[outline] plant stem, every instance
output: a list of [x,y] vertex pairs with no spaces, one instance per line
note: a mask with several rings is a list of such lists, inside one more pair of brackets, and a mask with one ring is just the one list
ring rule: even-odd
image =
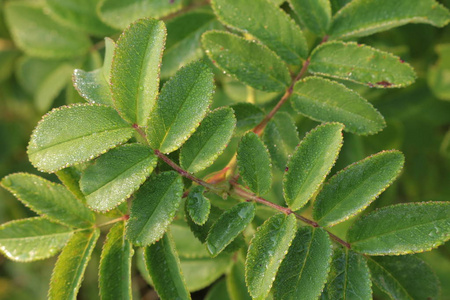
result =
[[122,221],[128,220],[129,219],[129,215],[124,215],[124,216],[117,218],[101,224],[95,225],[95,227],[102,227],[112,224]]

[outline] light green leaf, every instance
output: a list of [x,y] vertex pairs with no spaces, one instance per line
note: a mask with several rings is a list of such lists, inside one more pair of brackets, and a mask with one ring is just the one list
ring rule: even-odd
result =
[[199,172],[212,164],[223,151],[226,147],[232,136],[236,123],[236,119],[231,108],[226,107],[217,109],[207,115],[193,135],[189,138],[181,149],[180,154],[180,164],[182,168],[191,173]]
[[388,88],[403,87],[413,83],[416,76],[411,66],[398,57],[386,52],[375,49],[368,46],[351,42],[347,43],[339,42],[329,42],[316,47],[311,56],[311,62],[308,70],[312,73],[352,81],[372,87],[381,88]]
[[320,228],[305,227],[301,227],[298,231],[287,254],[280,267],[274,285],[274,299],[291,299],[314,300],[318,298],[324,287],[330,267],[332,248],[331,242],[326,231]]
[[115,28],[122,29],[126,28],[131,23],[139,19],[150,17],[155,18],[161,18],[182,8],[182,0],[165,1],[157,0],[129,0],[125,1],[121,0],[100,0],[98,7],[98,12],[103,22]]
[[381,290],[389,295],[391,299],[413,300],[424,299],[435,300],[440,299],[439,294],[440,287],[439,280],[434,272],[425,262],[413,255],[405,255],[407,256],[383,257],[368,257],[367,260],[371,275],[372,280]]
[[259,195],[267,192],[270,190],[272,182],[272,174],[270,156],[266,147],[257,135],[253,132],[249,132],[243,136],[239,144],[237,152],[237,164],[239,168],[239,174],[244,181],[252,191]]
[[383,129],[386,125],[383,116],[366,100],[358,94],[339,83],[318,77],[310,77],[306,79],[298,82],[294,87],[294,91],[291,99],[294,109],[313,120],[325,122],[339,122],[345,125],[345,130],[354,133],[362,135],[373,134]]
[[145,248],[145,254],[146,266],[153,281],[154,287],[157,292],[159,297],[163,300],[181,299],[191,299],[186,287],[185,281],[181,272],[180,263],[170,232],[161,237],[163,238],[157,242]]
[[92,209],[104,212],[111,210],[130,197],[140,186],[152,172],[155,167],[157,162],[157,158],[153,153],[152,149],[141,144],[136,143],[123,145],[109,151],[97,159],[95,163],[87,168],[82,175],[80,182],[81,189],[85,196],[87,203]]
[[283,191],[286,202],[292,210],[297,210],[304,206],[322,184],[334,163],[342,146],[342,135],[343,125],[338,123],[328,123],[317,127],[306,135],[294,152],[287,165],[287,169],[284,174],[283,183]]
[[427,78],[428,84],[431,90],[436,97],[440,99],[450,101],[450,43],[446,44],[442,44],[435,47],[435,51],[438,53],[439,57],[438,61],[428,70],[427,74]]
[[67,226],[79,228],[92,226],[96,220],[94,214],[90,211],[66,189],[63,185],[54,183],[35,175],[24,173],[14,173],[2,179],[1,185],[9,191],[24,204],[32,210],[44,217]]
[[315,220],[322,226],[332,226],[346,220],[351,217],[362,211],[380,195],[396,178],[399,174],[404,164],[404,157],[402,153],[394,150],[395,151],[384,151],[364,159],[349,166],[335,175],[325,184],[315,200],[313,214]]
[[54,255],[61,250],[73,234],[73,229],[68,228],[59,224],[50,221],[41,217],[35,217],[26,219],[11,221],[0,226],[0,251],[8,258],[15,261],[25,262],[43,259],[50,257]]
[[178,174],[173,171],[161,173],[160,174],[146,182],[139,190],[136,194],[133,200],[131,208],[130,218],[127,225],[127,238],[134,244],[140,246],[145,246],[153,243],[161,238],[169,225],[172,221],[180,204],[183,190],[183,186],[181,178]]
[[206,244],[209,251],[213,257],[216,256],[240,234],[250,223],[254,218],[256,209],[255,204],[251,202],[244,202],[236,205],[224,212],[211,228],[207,237]]
[[108,234],[104,245],[102,251],[99,269],[99,284],[101,299],[105,300],[110,299],[132,299],[131,278],[131,262],[134,251],[132,245],[125,237],[124,226],[123,222],[120,222],[112,227]]
[[211,12],[201,11],[196,11],[185,13],[168,21],[166,25],[168,34],[164,54],[162,61],[161,74],[161,78],[167,78],[174,75],[179,68],[193,61],[201,58],[204,54],[200,44],[200,38],[203,33],[209,30],[222,28],[221,24],[220,24]]
[[77,31],[56,22],[47,15],[46,15],[40,2],[10,2],[5,7],[5,15],[8,26],[11,30],[12,35],[15,43],[19,48],[29,55],[44,58],[69,58],[83,55],[87,53],[91,44],[87,36],[81,34]]
[[237,300],[231,298],[227,289],[226,279],[221,279],[212,285],[205,297],[205,300]]
[[233,34],[222,31],[209,31],[202,35],[202,45],[212,62],[226,73],[228,73],[240,81],[256,89],[275,92],[284,91],[289,85],[291,80],[286,66],[279,57],[263,45],[245,39]]
[[351,245],[353,250],[362,253],[369,255],[395,255],[422,252],[430,250],[437,247],[450,239],[450,202],[427,202],[425,203],[412,203],[395,205],[383,208],[373,212],[357,220],[349,230],[347,234],[347,240]]
[[164,22],[152,19],[143,19],[137,21],[127,28],[121,35],[116,44],[112,62],[110,83],[115,106],[121,116],[129,122],[141,126],[146,126],[149,118],[150,112],[154,106],[159,90],[159,77],[162,54],[164,48],[166,35],[166,30]]
[[113,106],[113,101],[109,81],[114,49],[115,49],[115,42],[109,38],[105,38],[105,55],[103,67],[90,72],[87,72],[79,69],[75,69],[73,75],[73,85],[80,95],[89,102],[103,104]]
[[100,230],[97,228],[91,231],[82,231],[74,234],[67,244],[58,258],[53,271],[50,283],[50,287],[48,295],[48,299],[53,300],[65,299],[70,300],[75,300],[77,296],[87,264],[90,259],[93,250],[100,234]]
[[214,90],[213,75],[208,67],[202,61],[197,61],[186,66],[179,70],[173,78],[164,85],[155,107],[151,113],[150,119],[147,130],[147,137],[151,147],[159,150],[164,153],[169,153],[176,150],[189,138],[199,125],[206,113],[211,102]]
[[175,220],[170,226],[170,231],[176,246],[177,252],[179,257],[188,258],[198,258],[211,257],[207,250],[204,244],[197,239],[194,235],[187,224],[184,220],[180,218]]
[[245,281],[245,266],[243,262],[238,258],[227,275],[226,280],[227,289],[230,295],[231,300],[252,300],[247,288]]
[[366,260],[363,256],[356,253],[350,250],[339,247],[334,250],[330,273],[329,274],[326,287],[322,299],[332,300],[337,299],[349,300],[350,299],[363,299],[368,300],[372,299],[372,294],[369,270]]
[[87,164],[80,164],[65,168],[56,172],[55,173],[63,185],[79,200],[85,203],[84,195],[81,191],[79,184],[79,181],[81,177],[82,172],[85,168]]
[[255,299],[260,300],[265,299],[269,292],[279,267],[287,252],[294,238],[296,230],[296,217],[292,214],[286,216],[282,214],[277,214],[267,220],[259,227],[250,244],[247,255],[245,270],[246,274],[246,282],[251,296]]
[[300,65],[302,59],[306,59],[308,48],[305,39],[300,29],[290,17],[282,10],[273,3],[268,0],[255,0],[251,1],[233,0],[212,0],[212,6],[216,14],[221,22],[228,26],[250,34],[258,39],[288,63],[294,65]]
[[331,5],[329,0],[288,0],[291,6],[300,19],[304,26],[317,35],[324,36],[328,29],[330,25],[331,17]]
[[125,121],[124,122],[113,108],[104,106],[89,104],[79,105],[66,106],[55,109],[43,117],[33,132],[28,147],[28,153],[31,163],[38,169],[45,172],[54,172],[71,165],[87,161],[128,140],[132,135],[134,131]]
[[191,218],[197,225],[201,225],[205,224],[208,219],[209,214],[211,205],[209,200],[203,194],[206,189],[202,186],[195,186],[191,188],[186,201],[186,209],[189,214]]
[[355,0],[337,12],[333,19],[330,34],[332,38],[352,38],[365,36],[409,23],[426,23],[434,26],[441,27],[445,26],[450,20],[450,13],[444,6],[433,0],[399,0],[395,1],[387,0]]
[[237,120],[236,125],[235,135],[239,136],[250,130],[256,126],[262,121],[266,114],[257,106],[253,104],[249,103],[238,103],[230,107],[234,110],[236,119]]

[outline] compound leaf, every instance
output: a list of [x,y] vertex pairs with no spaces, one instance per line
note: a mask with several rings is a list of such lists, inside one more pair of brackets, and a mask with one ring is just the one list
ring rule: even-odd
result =
[[191,188],[191,189],[187,197],[186,204],[186,210],[194,223],[198,225],[204,225],[208,219],[210,211],[211,205],[210,201],[203,194],[206,189],[202,186],[195,186]]
[[303,24],[311,31],[317,35],[324,36],[328,29],[330,25],[331,17],[331,5],[329,0],[289,0],[289,2],[294,11],[300,19]]
[[324,180],[336,160],[341,147],[343,138],[342,133],[344,126],[338,123],[328,123],[317,127],[306,135],[292,155],[287,165],[287,170],[284,174],[283,183],[283,191],[286,202],[291,209],[297,210],[304,206],[317,190]]
[[41,217],[35,217],[26,219],[11,221],[0,226],[0,251],[8,258],[15,261],[25,262],[43,259],[50,257],[54,255],[61,250],[73,234],[73,230],[62,225],[50,221]]
[[300,113],[312,119],[323,122],[339,122],[345,125],[345,130],[354,133],[362,135],[373,134],[383,129],[386,125],[383,117],[368,101],[364,99],[358,94],[339,83],[318,77],[310,77],[295,84],[292,99],[292,106]]
[[355,215],[363,210],[383,192],[395,179],[399,175],[404,163],[404,157],[402,153],[398,151],[382,151],[382,152],[366,158],[349,166],[335,175],[325,184],[315,200],[313,214],[315,220],[322,226],[332,226],[341,222]]
[[340,42],[329,42],[316,47],[311,56],[311,62],[308,70],[312,73],[352,81],[372,87],[381,88],[388,88],[403,87],[412,84],[416,77],[414,71],[410,65],[404,62],[400,58],[389,53],[375,49],[365,45],[361,45],[353,42],[346,43]]
[[201,61],[197,61],[189,64],[178,71],[173,78],[164,85],[155,107],[151,113],[147,131],[147,137],[151,147],[159,150],[164,153],[169,153],[176,150],[189,138],[199,125],[206,113],[211,102],[214,90],[213,74],[209,68]]
[[89,104],[66,106],[60,108],[54,109],[43,117],[33,132],[28,147],[28,153],[31,163],[38,169],[45,172],[54,172],[69,166],[75,164],[87,161],[128,140],[132,135],[134,131],[117,113],[113,108],[99,105]]
[[369,255],[395,255],[422,252],[435,248],[450,239],[450,202],[427,202],[425,203],[413,203],[394,205],[380,209],[358,219],[349,230],[347,234],[347,240],[351,245],[353,250],[362,253]]
[[129,122],[141,126],[146,126],[148,121],[149,116],[158,95],[160,66],[166,37],[166,30],[164,22],[152,19],[143,19],[135,22],[123,32],[117,42],[114,53],[111,69],[111,90],[115,106],[123,118]]

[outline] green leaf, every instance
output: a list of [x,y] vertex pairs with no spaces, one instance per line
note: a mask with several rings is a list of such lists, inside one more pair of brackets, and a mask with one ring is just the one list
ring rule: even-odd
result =
[[245,103],[238,103],[230,107],[234,110],[234,111],[237,122],[236,123],[235,136],[239,136],[252,129],[256,126],[262,121],[266,114],[257,106],[253,104],[243,102]]
[[165,1],[157,0],[129,0],[125,1],[119,0],[101,0],[97,8],[99,14],[102,21],[111,26],[118,29],[123,29],[136,20],[149,17],[155,18],[161,18],[182,8],[182,0]]
[[182,299],[191,299],[186,287],[186,286],[180,267],[180,262],[176,252],[174,243],[169,233],[163,236],[158,242],[145,248],[145,255],[146,265],[154,284],[154,287],[157,292],[159,297],[163,300]]
[[29,55],[44,58],[69,58],[83,55],[87,53],[91,44],[87,36],[79,33],[78,31],[62,25],[56,22],[45,13],[41,3],[37,2],[10,2],[5,7],[5,16],[7,22],[15,43],[19,48]]
[[41,217],[35,217],[26,219],[11,221],[0,226],[0,251],[8,258],[15,261],[25,262],[43,259],[50,257],[54,255],[61,250],[73,234],[73,230],[59,224],[50,221]]
[[301,60],[306,58],[308,49],[305,39],[300,29],[290,17],[282,10],[273,3],[268,0],[255,0],[251,1],[233,0],[212,0],[212,6],[216,14],[221,22],[228,26],[250,34],[258,39],[269,48],[280,56],[284,60],[288,63],[294,65],[300,65]]
[[75,69],[73,75],[73,84],[75,88],[82,97],[89,102],[113,106],[113,101],[109,81],[114,49],[115,49],[115,42],[109,38],[105,38],[105,55],[103,67],[90,72],[87,72],[79,69]]
[[110,299],[132,299],[131,278],[131,265],[134,252],[132,245],[125,237],[124,226],[123,222],[120,222],[112,227],[109,232],[104,245],[102,251],[99,269],[99,284],[101,299],[105,300]]
[[187,258],[199,258],[210,257],[210,255],[205,246],[205,245],[196,238],[185,221],[181,218],[175,220],[170,226],[170,231],[176,246],[177,252],[180,257]]
[[431,90],[436,97],[440,99],[450,101],[450,44],[443,44],[435,46],[435,50],[439,54],[439,58],[435,65],[430,68],[427,73],[427,78],[428,84]]
[[50,287],[48,295],[48,299],[52,300],[61,299],[71,299],[75,300],[83,278],[84,272],[93,250],[100,234],[100,230],[98,228],[88,231],[82,231],[75,233],[64,248],[57,261],[54,267],[50,283]]
[[343,125],[338,123],[328,123],[317,127],[306,135],[290,158],[283,180],[283,187],[284,197],[289,207],[293,210],[297,210],[304,206],[319,188],[335,162],[342,145],[342,135]]
[[157,162],[157,158],[153,153],[152,149],[141,144],[136,143],[123,145],[109,151],[97,159],[95,163],[87,168],[82,175],[80,182],[81,189],[84,194],[88,204],[92,209],[104,212],[111,210],[130,197],[140,186],[152,172],[155,167]]
[[291,6],[300,19],[304,26],[317,35],[324,36],[328,29],[330,25],[331,17],[331,5],[329,0],[288,0]]
[[63,185],[54,183],[35,175],[24,173],[14,173],[2,179],[1,184],[4,188],[11,192],[14,196],[32,210],[44,217],[67,226],[79,228],[92,226],[95,221],[95,215],[88,209],[67,190]]
[[267,147],[271,157],[271,160],[275,166],[284,171],[287,163],[288,159],[300,141],[295,123],[291,116],[285,112],[278,112],[267,125],[263,134],[263,139]]
[[125,121],[124,122],[113,108],[99,105],[88,104],[80,105],[65,106],[60,108],[54,109],[42,118],[33,132],[28,147],[28,153],[31,163],[38,169],[45,172],[54,172],[74,164],[90,160],[112,148],[128,140],[132,135],[134,131]]
[[161,238],[169,225],[172,221],[180,204],[183,190],[183,186],[181,178],[175,171],[170,171],[159,174],[145,183],[136,194],[132,203],[130,217],[127,226],[127,238],[134,244],[140,246],[145,246],[153,243]]
[[176,150],[189,138],[199,125],[206,113],[211,102],[214,90],[213,75],[208,67],[202,61],[197,61],[186,66],[179,70],[174,77],[163,86],[162,90],[154,109],[151,113],[150,119],[147,130],[147,137],[151,147],[159,150],[164,153],[169,153]]
[[244,181],[252,191],[259,195],[267,192],[270,190],[272,182],[272,174],[270,156],[266,147],[257,135],[253,132],[249,132],[243,136],[239,144],[237,152],[237,164],[239,168],[239,173]]
[[183,14],[168,21],[166,25],[168,34],[164,54],[162,61],[161,76],[163,78],[167,78],[174,75],[179,68],[193,61],[201,58],[204,54],[201,48],[200,42],[200,38],[203,33],[209,30],[222,28],[221,24],[220,24],[211,12],[201,11],[196,11]]
[[71,167],[68,167],[58,171],[55,174],[64,186],[79,200],[85,203],[84,195],[81,191],[79,184],[82,172],[85,168],[87,164],[79,164]]
[[372,294],[369,270],[366,260],[363,256],[356,253],[350,250],[339,247],[334,250],[330,273],[329,272],[328,281],[322,299],[327,299],[331,300],[338,299],[372,299]]
[[331,242],[326,231],[320,228],[305,227],[301,227],[298,231],[287,254],[280,267],[274,285],[274,299],[298,299],[313,300],[318,298],[324,287],[330,267],[332,248]]
[[114,52],[111,70],[111,90],[115,106],[121,116],[129,122],[141,126],[146,126],[149,118],[150,112],[154,106],[159,90],[159,77],[162,54],[164,48],[166,35],[166,29],[164,23],[161,21],[150,19],[145,19],[137,21],[127,28],[121,35],[117,42]]
[[203,195],[205,188],[202,186],[196,186],[191,188],[186,201],[186,209],[189,214],[191,218],[197,225],[201,225],[205,224],[208,219],[209,214],[211,205],[209,200]]
[[243,262],[238,258],[232,267],[230,271],[227,275],[226,280],[227,289],[229,293],[232,300],[252,300],[247,288],[245,281],[245,267]]
[[427,23],[441,28],[450,22],[450,13],[444,6],[433,0],[399,0],[395,1],[387,0],[355,0],[337,12],[333,19],[330,34],[332,38],[352,38],[365,36],[409,23]]
[[193,135],[189,138],[181,149],[180,154],[180,164],[182,168],[191,173],[195,173],[200,171],[211,165],[225,149],[232,136],[236,123],[232,108],[226,107],[215,110],[207,115]]
[[277,214],[267,220],[259,227],[250,244],[247,255],[246,264],[246,282],[251,296],[255,299],[265,299],[269,292],[279,267],[287,252],[295,235],[297,225],[295,216],[291,213],[288,217],[282,214]]
[[291,80],[286,66],[279,57],[263,45],[245,39],[233,34],[222,31],[208,31],[202,35],[202,45],[212,62],[226,73],[229,73],[238,80],[256,89],[275,92],[284,91],[289,85]]
[[206,295],[205,300],[237,300],[231,298],[227,289],[227,284],[225,279],[221,279],[213,285],[212,286],[208,291]]
[[395,255],[422,252],[430,250],[437,247],[450,239],[450,202],[427,202],[425,203],[412,203],[395,205],[383,208],[373,212],[357,220],[349,230],[347,234],[347,240],[351,245],[353,250],[362,253],[369,255]]
[[236,205],[224,212],[211,228],[207,237],[206,244],[209,251],[213,257],[216,256],[240,234],[250,223],[254,218],[256,209],[254,203],[250,202],[244,202]]
[[413,255],[405,255],[407,256],[383,257],[371,257],[367,258],[368,265],[370,269],[372,281],[384,292],[388,294],[391,299],[405,299],[409,300],[422,299],[436,300],[439,299],[439,280],[434,272],[425,262]]
[[294,91],[291,99],[293,108],[300,113],[314,120],[324,122],[339,122],[345,125],[345,130],[354,133],[362,135],[373,134],[383,129],[386,125],[383,117],[370,103],[355,92],[349,89],[342,84],[318,77],[310,77],[297,83],[294,87]]
[[346,220],[362,211],[380,195],[396,178],[399,174],[404,164],[404,157],[402,153],[394,150],[395,151],[383,151],[351,165],[336,174],[325,184],[315,200],[313,214],[315,220],[322,226],[332,226]]
[[9,46],[2,46],[4,47],[0,47],[0,83],[3,82],[9,78],[13,73],[17,58],[21,55],[19,50],[12,48],[7,47]]
[[388,88],[403,87],[413,83],[416,76],[412,67],[398,57],[386,52],[375,49],[368,46],[351,42],[347,43],[339,42],[329,42],[321,45],[316,48],[311,55],[311,62],[308,69],[311,73],[352,81],[372,87],[381,88]]
[[194,235],[201,243],[205,243],[208,234],[210,229],[212,226],[217,220],[220,217],[223,212],[222,210],[213,205],[211,205],[209,216],[209,217],[206,223],[202,225],[197,225],[190,217],[190,216],[189,212],[186,212],[186,220],[189,227]]

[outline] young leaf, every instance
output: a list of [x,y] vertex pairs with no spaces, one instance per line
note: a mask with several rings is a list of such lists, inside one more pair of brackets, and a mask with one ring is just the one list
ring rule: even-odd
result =
[[327,280],[327,284],[322,299],[327,299],[331,300],[338,299],[372,299],[372,294],[369,270],[366,260],[363,256],[356,253],[350,250],[339,247],[334,250],[330,273]]
[[210,211],[211,205],[209,200],[203,195],[205,188],[202,186],[196,186],[191,188],[186,201],[186,209],[189,214],[191,218],[197,225],[201,225],[205,224],[208,218]]
[[78,31],[62,25],[56,22],[45,13],[43,7],[40,2],[10,2],[5,7],[5,16],[15,43],[19,48],[29,55],[44,58],[69,58],[83,55],[87,53],[91,44],[87,36],[79,33]]
[[171,171],[160,174],[146,182],[139,190],[136,194],[132,203],[130,217],[127,226],[127,238],[134,244],[140,246],[145,246],[151,244],[160,239],[173,219],[181,201],[183,186],[181,178],[177,173]]
[[412,84],[416,77],[414,71],[410,65],[404,62],[400,58],[389,53],[372,48],[368,46],[351,42],[347,43],[339,42],[329,42],[316,47],[311,56],[311,62],[308,69],[311,73],[352,81],[372,87],[381,88],[388,88],[403,87]]
[[143,19],[135,22],[124,31],[118,40],[115,49],[112,63],[110,83],[115,106],[121,116],[129,122],[141,126],[146,126],[151,111],[155,103],[159,89],[159,77],[162,54],[164,48],[166,35],[166,30],[164,22],[152,19]]
[[230,107],[234,110],[236,119],[236,123],[235,136],[239,136],[250,130],[259,124],[263,119],[265,115],[263,111],[257,106],[253,104],[244,102],[242,103],[238,103]]
[[398,151],[383,151],[349,166],[332,177],[327,184],[325,184],[315,200],[313,214],[315,220],[322,226],[332,226],[341,222],[355,215],[363,210],[391,184],[399,174],[404,164],[404,157],[402,153]]
[[286,202],[291,209],[297,210],[304,206],[317,190],[324,180],[336,160],[342,144],[342,132],[344,125],[337,123],[328,123],[317,127],[306,135],[297,148],[288,162],[286,171],[283,180],[283,191]]
[[334,16],[330,34],[332,38],[352,38],[365,36],[409,23],[426,23],[434,26],[441,27],[445,26],[450,20],[450,13],[445,7],[434,0],[399,0],[395,1],[387,0],[354,0],[350,4],[345,6]]
[[123,222],[120,222],[112,227],[108,234],[104,245],[102,251],[99,269],[99,284],[101,299],[105,300],[110,299],[132,299],[131,280],[131,262],[134,251],[132,245],[125,237],[124,226]]
[[88,209],[66,189],[63,185],[54,183],[35,175],[24,173],[17,173],[9,175],[2,179],[1,184],[4,188],[11,192],[14,196],[32,210],[46,218],[70,227],[82,228],[92,226],[95,221],[95,215]]
[[298,299],[313,300],[318,298],[325,284],[330,267],[330,261],[332,253],[332,245],[327,233],[322,228],[302,227],[298,230],[287,254],[280,267],[274,285],[274,299]]
[[97,159],[95,163],[87,168],[81,177],[80,184],[81,189],[84,194],[88,204],[92,209],[100,211],[109,211],[130,197],[148,177],[156,166],[157,158],[153,153],[152,149],[141,144],[135,143],[120,146],[106,153]]
[[247,288],[245,281],[245,266],[243,262],[238,258],[232,267],[226,278],[226,286],[232,300],[252,300]]
[[450,202],[427,202],[425,203],[412,203],[395,205],[383,208],[373,212],[357,220],[349,230],[347,234],[347,240],[351,245],[353,250],[362,253],[369,255],[395,255],[422,252],[435,248],[450,239]]
[[362,135],[373,134],[383,129],[386,125],[383,116],[366,100],[358,94],[339,83],[318,77],[310,77],[295,84],[292,99],[292,106],[300,113],[314,120],[325,122],[333,121],[343,123],[346,131]]
[[210,229],[206,242],[207,247],[212,256],[216,256],[240,234],[250,223],[254,218],[256,209],[254,203],[248,202],[244,202],[236,205],[223,213]]
[[[255,0],[251,1],[231,0],[212,0],[212,6],[220,21],[226,25],[250,34],[258,39],[288,63],[294,65],[300,65],[301,59],[306,58],[308,49],[305,39],[300,29],[288,15],[278,7],[268,0]],[[264,20],[262,23],[257,20]]]
[[275,92],[284,91],[289,85],[291,80],[286,65],[271,51],[262,45],[245,39],[231,33],[220,31],[209,31],[202,35],[202,45],[212,62],[225,72],[229,73],[238,80],[256,89]]
[[178,149],[190,136],[194,132],[205,115],[211,102],[212,97],[214,90],[213,75],[208,67],[202,61],[197,61],[186,66],[179,70],[173,78],[165,84],[162,90],[154,109],[151,114],[147,130],[147,138],[152,148],[157,149],[164,153],[169,153]]
[[295,235],[296,229],[296,217],[292,214],[286,216],[282,214],[278,214],[265,221],[263,225],[259,227],[250,244],[247,255],[245,271],[246,281],[250,295],[255,299],[261,300],[266,298],[269,292],[279,267],[287,252]]
[[236,123],[236,119],[231,108],[226,107],[217,109],[207,115],[193,135],[189,138],[181,149],[180,154],[180,164],[182,168],[191,173],[194,173],[202,170],[211,165],[223,151],[226,147],[232,136]]
[[435,300],[439,299],[439,292],[440,288],[439,280],[434,272],[425,262],[413,255],[404,255],[406,256],[384,257],[371,257],[367,258],[368,265],[370,269],[372,281],[384,292],[388,294],[391,299],[426,299]]
[[320,0],[318,1],[314,0],[288,0],[291,6],[300,19],[303,24],[311,31],[317,35],[324,36],[328,29],[330,25],[331,17],[331,5],[329,0]]
[[185,281],[181,272],[179,259],[175,249],[175,246],[170,233],[166,233],[158,242],[145,248],[145,257],[146,265],[154,284],[155,289],[162,300],[182,299],[191,299],[186,287]]
[[104,106],[89,104],[77,105],[67,106],[55,109],[43,117],[33,132],[28,147],[28,153],[31,163],[38,169],[44,172],[54,172],[69,166],[75,164],[87,161],[128,140],[132,135],[134,131],[125,121],[124,122],[113,108]]
[[83,278],[84,272],[98,238],[100,234],[100,230],[97,228],[91,231],[81,231],[73,235],[58,258],[53,271],[50,283],[50,287],[48,295],[48,299],[54,300],[59,299],[70,299],[75,300]]
[[239,168],[239,174],[251,190],[258,194],[258,195],[263,194],[270,190],[272,182],[272,176],[270,156],[268,150],[258,136],[254,132],[249,132],[243,136],[239,144],[237,152],[237,164]]
[[8,258],[15,261],[28,262],[47,258],[52,256],[62,249],[73,234],[73,230],[62,225],[50,221],[41,217],[35,217],[26,219],[11,221],[0,226],[0,251]]

